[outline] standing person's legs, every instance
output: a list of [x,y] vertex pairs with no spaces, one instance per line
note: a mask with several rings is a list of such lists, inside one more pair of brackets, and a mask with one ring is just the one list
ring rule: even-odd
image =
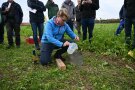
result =
[[69,19],[66,23],[68,24],[72,31],[74,31],[73,28],[73,22],[70,20]]
[[33,33],[33,37],[35,45],[35,47],[38,51],[40,49],[39,46],[37,34],[37,23],[31,22],[31,25]]
[[3,44],[4,40],[4,24],[2,22],[0,25],[0,44]]
[[38,23],[38,27],[39,35],[40,40],[41,40],[43,33],[44,28],[43,23]]
[[83,36],[83,40],[86,40],[87,38],[87,24],[86,19],[82,19],[81,23],[82,21],[82,26]]
[[128,45],[130,45],[131,41],[131,35],[132,23],[131,19],[127,18],[125,20],[125,43]]
[[77,27],[76,28],[78,32],[78,35],[81,35],[81,22],[77,21],[76,20]]
[[8,42],[9,46],[6,48],[11,48],[9,47],[13,46],[13,34],[12,34],[13,32],[13,28],[12,24],[14,23],[7,22],[6,24],[7,34]]
[[93,32],[95,21],[95,19],[93,18],[89,18],[91,19],[88,19],[89,24],[88,27],[89,38],[89,42],[91,42],[93,36]]
[[14,26],[15,38],[16,47],[18,47],[19,49],[20,45],[20,40],[21,42],[20,37],[20,24],[15,24]]
[[40,62],[42,65],[46,65],[53,60],[51,60],[51,55],[54,48],[54,45],[52,44],[42,43],[41,46],[40,61]]

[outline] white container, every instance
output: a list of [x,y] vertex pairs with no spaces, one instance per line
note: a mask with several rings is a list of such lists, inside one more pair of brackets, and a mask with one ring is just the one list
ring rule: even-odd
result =
[[77,51],[78,47],[76,43],[70,43],[68,49],[67,50],[68,54],[73,54],[75,51],[76,49]]

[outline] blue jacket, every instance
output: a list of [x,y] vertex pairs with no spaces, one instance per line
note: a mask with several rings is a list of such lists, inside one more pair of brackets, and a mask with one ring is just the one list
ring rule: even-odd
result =
[[45,26],[44,30],[45,28],[41,41],[41,43],[51,43],[59,47],[62,47],[63,45],[63,41],[62,43],[63,39],[64,33],[68,33],[66,34],[68,35],[73,39],[75,39],[76,35],[74,33],[70,28],[66,22],[63,26],[60,26],[55,24],[55,20],[53,20],[57,17],[54,16],[53,18],[48,21],[45,25]]

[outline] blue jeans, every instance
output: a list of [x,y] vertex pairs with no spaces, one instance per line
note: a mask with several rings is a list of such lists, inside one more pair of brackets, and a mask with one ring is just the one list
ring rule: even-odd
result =
[[133,39],[132,48],[135,48],[135,18],[126,18],[125,21],[125,34],[126,44],[130,45],[131,36],[132,28],[132,23],[134,26],[134,32]]
[[43,32],[43,27],[44,29],[43,23],[39,23],[31,22],[31,25],[33,33],[33,37],[36,49],[37,48],[39,48],[38,37],[37,38],[38,35],[37,34],[39,33],[39,36],[40,40],[41,40]]
[[83,36],[83,40],[86,40],[87,38],[87,27],[88,29],[89,37],[89,41],[93,36],[93,32],[95,20],[94,18],[88,18],[86,19],[82,19],[81,24],[82,22],[82,26]]
[[61,48],[54,45],[55,44],[47,43],[42,43],[41,46],[40,61],[40,62],[42,65],[46,65],[51,62],[51,56],[52,52],[54,49],[58,49],[55,54],[55,56],[59,57],[60,56],[67,51],[68,46],[65,47],[61,47]]
[[124,25],[125,21],[123,18],[120,22],[120,23],[116,31],[115,35],[116,35],[120,34],[123,29],[124,29]]

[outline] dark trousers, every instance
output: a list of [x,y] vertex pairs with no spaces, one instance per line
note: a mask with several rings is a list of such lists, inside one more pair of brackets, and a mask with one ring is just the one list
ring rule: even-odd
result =
[[123,18],[120,22],[120,23],[116,31],[115,35],[116,35],[120,34],[123,29],[124,29],[124,25],[125,21]]
[[4,41],[4,24],[2,22],[0,25],[0,43],[3,43]]
[[81,35],[81,21],[76,21],[76,28],[78,32],[78,35]]
[[[82,22],[82,26],[83,36],[83,40],[86,40],[87,38],[87,30],[89,34],[89,41],[93,36],[93,32],[95,20],[94,18],[88,18],[86,19],[82,19],[81,24]],[[88,31],[87,29],[88,27]]]
[[39,32],[39,36],[40,40],[41,40],[43,32],[43,23],[39,23],[31,22],[31,25],[33,33],[33,37],[36,49],[37,48],[39,48],[38,37],[37,38]]
[[16,46],[20,46],[20,24],[19,24],[12,22],[7,22],[6,25],[7,33],[8,43],[9,45],[13,45],[14,44],[13,39],[13,31],[15,34],[15,40]]
[[55,54],[55,56],[59,57],[60,56],[67,51],[68,46],[64,47],[61,47],[61,48],[54,45],[55,44],[47,43],[42,43],[41,46],[41,52],[40,56],[41,54],[40,59],[40,63],[43,65],[47,65],[50,61],[51,63],[51,56],[52,52],[54,49],[58,49]]
[[73,21],[69,20],[67,20],[66,23],[68,24],[72,31],[74,31],[73,28]]
[[135,18],[126,18],[125,21],[125,34],[126,44],[130,45],[131,36],[132,28],[132,23],[133,25],[134,29],[133,27],[134,31],[133,39],[132,48],[135,48]]

